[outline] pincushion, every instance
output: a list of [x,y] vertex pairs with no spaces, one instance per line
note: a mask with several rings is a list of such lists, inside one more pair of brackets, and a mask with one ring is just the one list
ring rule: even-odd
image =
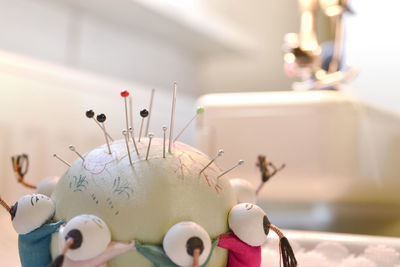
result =
[[[56,204],[56,210],[55,219],[68,221],[75,216],[82,214],[93,214],[104,220],[111,232],[113,241],[124,241],[137,240],[144,243],[157,244],[161,245],[165,234],[176,223],[184,221],[193,221],[205,229],[212,239],[228,231],[227,219],[229,211],[236,203],[236,198],[233,190],[226,178],[216,178],[222,171],[213,163],[200,174],[201,170],[210,162],[210,158],[192,147],[175,141],[172,153],[166,153],[163,159],[163,139],[153,138],[149,153],[148,160],[145,160],[149,140],[143,137],[141,142],[137,142],[139,156],[134,152],[133,143],[129,143],[132,160],[132,166],[129,161],[125,140],[117,140],[110,144],[112,154],[108,154],[108,149],[106,145],[97,148],[84,155],[84,159],[77,159],[60,179],[52,196]],[[131,251],[110,261],[109,266],[153,266],[148,260],[136,251]],[[227,252],[220,248],[215,248],[209,266],[225,266]],[[52,251],[55,256],[59,251]],[[57,246],[53,244],[53,250]]]

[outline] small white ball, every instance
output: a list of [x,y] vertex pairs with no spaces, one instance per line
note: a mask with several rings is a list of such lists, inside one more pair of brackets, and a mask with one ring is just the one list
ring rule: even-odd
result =
[[50,197],[54,190],[60,178],[61,177],[55,176],[51,177],[49,177],[40,182],[36,189],[36,193],[38,194],[42,194],[47,196]]
[[250,203],[241,203],[234,206],[230,211],[228,220],[229,226],[235,235],[242,241],[252,246],[260,246],[266,242],[269,229],[268,224],[269,222],[265,213],[261,208],[254,204]]
[[193,258],[192,251],[193,247],[200,247],[201,253],[199,257],[199,265],[202,265],[207,259],[211,250],[211,241],[209,236],[207,232],[199,225],[193,222],[180,222],[171,227],[166,234],[163,240],[163,247],[168,257],[176,264],[180,266],[189,267],[193,265]]
[[231,178],[230,183],[235,192],[237,199],[237,203],[249,203],[256,204],[257,200],[256,190],[254,186],[249,182],[247,180],[241,179],[232,179]]
[[77,261],[90,259],[96,257],[106,250],[107,247],[111,240],[111,234],[109,229],[103,220],[96,216],[83,214],[72,218],[65,226],[60,228],[59,235],[59,247],[61,251],[64,248],[68,237],[73,237],[76,241],[67,252],[66,256],[71,259]]
[[14,206],[15,211],[15,215],[12,220],[12,224],[14,228],[18,234],[26,234],[40,227],[53,217],[55,210],[55,206],[53,200],[46,196],[41,194],[32,194],[21,197]]

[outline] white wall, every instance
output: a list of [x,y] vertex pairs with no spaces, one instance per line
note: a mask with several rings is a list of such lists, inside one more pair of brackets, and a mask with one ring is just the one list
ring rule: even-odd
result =
[[399,69],[400,55],[399,45],[400,39],[398,32],[400,2],[388,0],[378,1],[371,1],[355,0],[351,2],[356,15],[347,17],[346,24],[346,53],[348,64],[355,67],[359,68],[360,74],[351,85],[353,87],[352,91],[359,99],[386,110],[400,114],[400,107],[399,103],[400,97],[400,73]]
[[27,0],[0,0],[0,49],[14,52],[55,63],[131,81],[139,82],[153,87],[168,87],[174,80],[178,80],[183,90],[195,94],[198,87],[197,60],[193,54],[156,36],[147,34],[145,29],[128,27],[69,4],[69,1]]

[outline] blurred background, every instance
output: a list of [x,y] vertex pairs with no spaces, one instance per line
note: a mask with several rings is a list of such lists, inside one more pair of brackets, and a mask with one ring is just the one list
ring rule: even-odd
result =
[[[232,177],[246,178],[256,185],[260,179],[254,164],[258,153],[271,155],[272,161],[287,163],[288,168],[268,185],[260,198],[260,203],[271,215],[271,220],[286,228],[400,236],[399,166],[400,154],[400,86],[397,63],[400,59],[397,30],[399,4],[395,1],[350,1],[355,14],[345,17],[344,51],[346,64],[360,71],[358,77],[348,85],[341,87],[342,94],[312,92],[308,94],[288,93],[295,78],[288,78],[283,71],[282,38],[287,32],[299,32],[300,17],[298,3],[294,0],[267,1],[189,0],[13,0],[0,0],[0,194],[11,202],[29,191],[16,183],[10,162],[10,155],[28,153],[32,161],[28,175],[33,184],[48,176],[63,174],[65,166],[53,158],[53,152],[72,162],[76,156],[67,147],[73,143],[82,154],[105,142],[99,128],[83,115],[88,108],[107,114],[106,126],[112,136],[120,136],[124,123],[123,103],[119,91],[129,89],[133,97],[134,114],[149,106],[151,89],[156,88],[150,129],[158,136],[162,135],[161,125],[168,124],[173,82],[178,81],[177,119],[175,128],[180,129],[195,113],[197,103],[203,104],[211,110],[196,124],[186,131],[180,140],[199,147],[211,156],[221,146],[232,154],[219,162],[225,169],[236,158],[244,158],[249,165],[232,173]],[[332,39],[333,33],[329,19],[319,12],[316,18],[316,31],[319,43]],[[138,115],[134,123],[138,129]]]

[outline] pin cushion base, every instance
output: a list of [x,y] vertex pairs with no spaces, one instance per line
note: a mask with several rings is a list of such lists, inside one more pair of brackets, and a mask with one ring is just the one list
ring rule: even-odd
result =
[[[214,162],[200,174],[201,170],[208,164],[210,158],[192,147],[176,141],[170,154],[167,151],[163,159],[163,139],[153,138],[148,160],[145,160],[147,151],[148,139],[144,137],[138,145],[139,157],[136,152],[132,142],[129,143],[132,165],[130,164],[125,141],[121,140],[115,141],[111,145],[112,154],[109,154],[106,144],[97,148],[84,155],[85,160],[80,159],[76,160],[61,178],[52,196],[56,204],[56,210],[55,219],[68,221],[75,216],[82,214],[93,214],[104,220],[110,229],[113,241],[123,241],[138,240],[143,243],[161,245],[165,233],[175,224],[182,221],[193,221],[203,227],[208,233],[212,239],[228,231],[227,219],[229,211],[236,203],[236,198],[227,178],[216,178],[222,172]],[[112,260],[108,266],[153,266],[147,259],[136,251],[131,251]],[[226,266],[227,256],[226,250],[217,247],[213,252],[209,266]],[[56,236],[52,240],[52,252],[53,256],[58,254]]]

